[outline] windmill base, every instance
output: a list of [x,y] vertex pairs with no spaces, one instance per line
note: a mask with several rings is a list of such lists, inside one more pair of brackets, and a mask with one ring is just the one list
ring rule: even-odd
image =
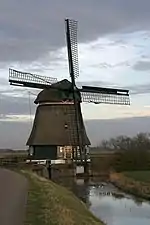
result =
[[76,175],[80,175],[84,174],[85,168],[84,170],[84,166],[79,166],[77,165],[75,169],[75,171]]
[[76,164],[75,167],[74,172],[75,170],[75,176],[82,176],[89,175],[89,166],[87,162],[86,164],[80,165]]

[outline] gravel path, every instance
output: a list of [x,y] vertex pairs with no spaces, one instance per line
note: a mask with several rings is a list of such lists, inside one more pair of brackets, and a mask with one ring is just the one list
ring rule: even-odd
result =
[[19,174],[15,173],[15,172],[0,168],[0,225],[23,225],[23,223],[25,212],[27,196],[27,190],[28,186],[26,178],[25,178]]

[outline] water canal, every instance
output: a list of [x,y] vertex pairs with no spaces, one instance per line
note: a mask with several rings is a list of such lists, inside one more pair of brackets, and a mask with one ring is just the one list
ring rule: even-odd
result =
[[74,192],[80,199],[86,203],[92,213],[97,217],[104,221],[108,225],[126,225],[130,224],[135,225],[150,225],[150,202],[145,201],[126,194],[122,192],[116,188],[111,184],[107,182],[106,183],[101,180],[97,181],[86,181],[82,179],[78,180],[66,179],[59,181],[59,183],[65,186]]

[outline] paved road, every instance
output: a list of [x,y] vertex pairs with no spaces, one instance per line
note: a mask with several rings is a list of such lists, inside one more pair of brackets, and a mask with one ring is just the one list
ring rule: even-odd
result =
[[23,225],[23,223],[25,212],[27,197],[27,180],[22,176],[21,175],[11,171],[4,169],[0,168],[0,225]]

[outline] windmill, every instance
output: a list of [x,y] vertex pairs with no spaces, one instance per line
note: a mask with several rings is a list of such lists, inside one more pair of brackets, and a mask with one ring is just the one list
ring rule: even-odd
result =
[[68,55],[69,71],[71,82],[66,79],[59,81],[55,78],[47,77],[19,71],[13,69],[9,69],[9,81],[11,85],[14,85],[32,88],[43,89],[38,95],[35,101],[38,105],[35,116],[33,127],[29,138],[27,142],[33,152],[32,154],[38,157],[49,157],[54,160],[57,156],[56,148],[63,146],[72,146],[73,158],[78,159],[82,163],[86,163],[86,146],[90,146],[90,142],[87,136],[84,125],[80,105],[81,102],[85,102],[98,104],[102,103],[107,104],[129,105],[130,103],[128,90],[108,88],[84,86],[78,89],[75,82],[79,75],[78,56],[77,31],[77,21],[67,19],[65,20],[66,36]]

